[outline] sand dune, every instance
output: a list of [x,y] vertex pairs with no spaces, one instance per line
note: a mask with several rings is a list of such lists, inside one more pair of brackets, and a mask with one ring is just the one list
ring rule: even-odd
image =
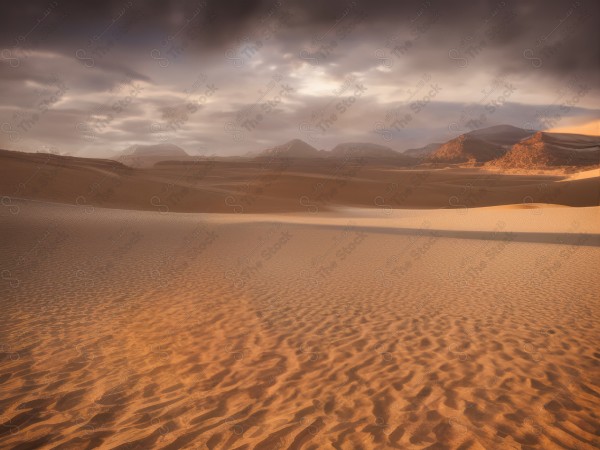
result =
[[575,173],[570,175],[563,180],[560,181],[563,181],[577,180],[582,179],[595,178],[600,180],[600,168],[595,168],[597,169],[593,169],[585,171]]
[[[166,214],[15,201],[16,213],[1,209],[3,329],[0,393],[3,415],[0,439],[7,448],[209,448],[216,449],[339,448],[597,448],[599,399],[596,270],[599,260],[597,208],[482,209],[434,211],[343,210],[323,215]],[[527,238],[534,224],[537,232],[547,235],[543,243]],[[448,235],[461,228],[468,234]]]

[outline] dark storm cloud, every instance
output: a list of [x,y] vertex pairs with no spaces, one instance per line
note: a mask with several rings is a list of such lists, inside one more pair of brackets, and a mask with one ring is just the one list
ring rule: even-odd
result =
[[[2,97],[0,146],[29,149],[48,139],[82,153],[101,154],[105,149],[164,138],[185,146],[210,145],[223,154],[237,153],[296,137],[306,138],[307,125],[319,126],[310,116],[325,107],[334,108],[344,95],[335,94],[350,78],[365,86],[365,93],[330,126],[317,134],[323,148],[350,139],[376,141],[381,137],[374,130],[389,127],[389,114],[411,112],[411,103],[426,102],[403,129],[391,131],[389,145],[395,148],[419,145],[464,131],[473,116],[484,125],[506,122],[519,126],[529,123],[541,127],[577,120],[588,121],[597,118],[599,53],[597,30],[600,4],[596,1],[445,1],[437,0],[391,1],[292,1],[230,1],[214,0],[182,1],[34,1],[4,5],[0,29],[0,93]],[[241,112],[253,107],[267,112],[255,125],[238,119]],[[39,119],[24,127],[41,105],[46,105]],[[515,87],[505,96],[498,83]],[[581,95],[573,94],[574,86],[585,86]],[[62,94],[54,76],[67,88]],[[489,102],[498,105],[490,115]],[[169,116],[175,114],[177,127]]]
[[[361,14],[360,30],[350,38],[358,41],[397,32],[407,35],[411,24],[418,26],[421,18],[434,13],[438,18],[426,35],[431,45],[460,47],[460,39],[472,38],[473,49],[465,48],[467,54],[455,58],[468,57],[475,52],[499,49],[507,56],[506,70],[511,70],[511,59],[522,59],[524,49],[538,50],[530,58],[548,56],[548,70],[566,71],[599,67],[599,42],[595,33],[600,5],[594,0],[514,1],[439,1],[432,0],[398,1],[321,0],[295,1],[242,0],[236,1],[208,0],[175,0],[156,2],[133,0],[128,1],[118,0],[85,2],[75,1],[44,1],[34,0],[22,5],[15,1],[3,6],[3,21],[0,36],[6,47],[21,42],[35,41],[35,36],[46,29],[46,40],[37,44],[59,50],[68,49],[104,32],[114,23],[115,29],[127,21],[132,22],[136,36],[127,36],[126,43],[134,45],[140,35],[147,39],[184,33],[192,34],[194,39],[189,45],[217,52],[227,48],[234,41],[267,28],[269,21],[286,11],[285,29],[279,34],[285,49],[295,53],[298,48],[349,16]],[[62,21],[62,26],[52,29],[52,24]],[[569,38],[569,43],[561,44],[560,39]],[[540,44],[539,40],[546,36],[547,40]]]

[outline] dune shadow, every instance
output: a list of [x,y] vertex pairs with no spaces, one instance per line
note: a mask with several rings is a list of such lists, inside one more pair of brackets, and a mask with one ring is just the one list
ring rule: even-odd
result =
[[[351,229],[356,232],[422,237],[437,238],[447,238],[477,240],[529,243],[539,243],[574,246],[595,247],[600,247],[600,234],[592,233],[562,233],[528,232],[500,231],[493,230],[487,231],[479,231],[412,228],[397,228],[377,226],[353,225],[294,223],[289,223],[285,225],[291,228],[319,228],[329,230],[338,230],[345,231]],[[267,224],[272,222],[263,222]]]

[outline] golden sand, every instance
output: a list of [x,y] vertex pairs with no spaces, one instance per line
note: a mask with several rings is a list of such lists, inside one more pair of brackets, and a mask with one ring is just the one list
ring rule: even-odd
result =
[[166,449],[389,448],[597,448],[600,395],[597,269],[600,262],[598,208],[493,208],[435,211],[340,210],[327,216],[304,214],[220,215],[143,212],[17,201],[18,214],[3,207],[0,228],[2,238],[2,350],[0,364],[1,446],[7,448],[162,448]]

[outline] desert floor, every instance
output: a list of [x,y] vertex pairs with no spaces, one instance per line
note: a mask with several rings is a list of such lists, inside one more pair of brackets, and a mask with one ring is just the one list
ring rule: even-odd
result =
[[255,214],[200,214],[112,209],[69,200],[79,206],[11,198],[0,209],[2,313],[0,317],[0,448],[217,448],[221,449],[514,448],[598,448],[600,424],[600,348],[598,278],[600,259],[600,207],[539,206],[534,193],[543,193],[539,183],[530,188],[531,198],[511,207],[470,208],[466,202],[444,210],[397,209],[389,202],[367,210],[350,207]]
[[63,157],[46,154],[30,154],[0,150],[0,184],[1,206],[8,207],[13,199],[33,199],[82,206],[163,212],[260,213],[280,213],[291,212],[318,213],[335,211],[340,206],[388,209],[430,209],[469,208],[515,204],[543,203],[582,207],[600,205],[600,169],[596,168],[577,175],[561,173],[557,169],[544,174],[541,170],[507,174],[480,168],[441,168],[437,169],[397,167],[360,158],[325,160],[312,160],[273,158],[260,161],[253,160],[235,161],[213,159],[184,163],[163,163],[147,169],[132,169],[113,161]]

